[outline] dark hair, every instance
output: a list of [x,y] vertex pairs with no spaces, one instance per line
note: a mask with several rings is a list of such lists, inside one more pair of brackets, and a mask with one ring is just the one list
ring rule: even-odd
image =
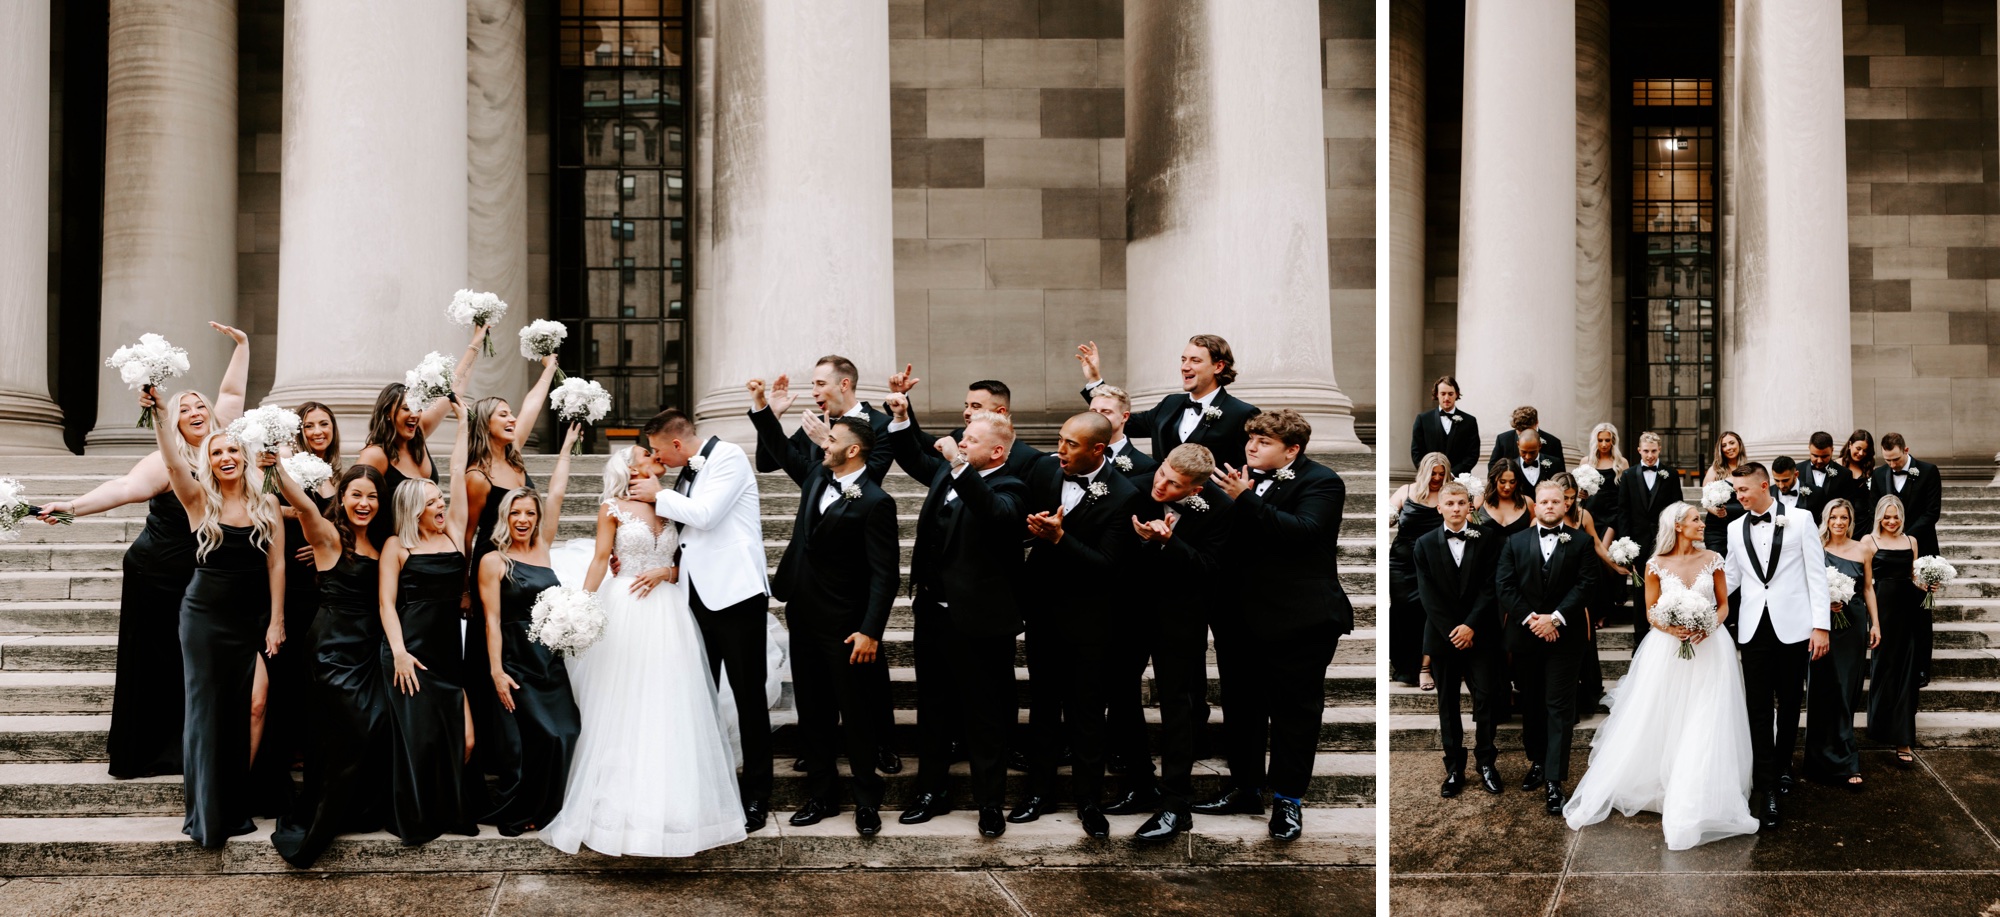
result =
[[1809,442],[1811,448],[1820,449],[1828,449],[1832,448],[1834,444],[1830,433],[1823,431],[1816,431],[1811,436]]
[[1215,375],[1218,385],[1230,385],[1238,378],[1236,359],[1227,341],[1218,335],[1208,334],[1196,334],[1189,339],[1189,343],[1204,348],[1208,353],[1212,363],[1221,364],[1225,367],[1217,371]]
[[1876,446],[1874,436],[1867,429],[1856,429],[1848,437],[1842,447],[1838,460],[1844,467],[1852,464],[1849,454],[1853,443],[1860,441],[1866,443],[1867,448],[1859,464],[1860,470],[1871,473],[1876,463],[1875,452]]
[[822,357],[815,363],[815,369],[819,366],[832,366],[837,379],[845,379],[858,385],[858,370],[854,363],[843,356],[830,354]]
[[1770,478],[1770,473],[1762,463],[1754,461],[1745,461],[1730,472],[1729,477],[1734,478],[1753,478],[1767,482]]
[[[397,456],[397,425],[395,419],[398,408],[403,406],[407,389],[403,383],[390,383],[382,389],[372,410],[367,445],[378,446],[383,449],[392,466]],[[421,421],[409,442],[409,454],[420,469],[428,457]]]
[[1795,460],[1789,456],[1781,455],[1773,460],[1770,467],[1771,474],[1781,474],[1796,471],[1797,466]]
[[[469,424],[467,439],[468,445],[467,469],[480,471],[490,479],[490,472],[496,458],[491,437],[487,429],[499,405],[511,405],[505,397],[489,396],[474,401],[463,422]],[[510,442],[501,450],[497,458],[515,470],[525,473],[525,462],[516,442]]]
[[861,417],[842,417],[834,420],[832,426],[836,428],[845,428],[852,433],[861,449],[862,456],[865,460],[874,451],[876,439],[875,432],[869,421]]
[[310,452],[327,462],[336,477],[342,474],[343,468],[340,457],[340,436],[337,418],[332,409],[323,403],[315,401],[305,401],[295,410],[302,422],[314,411],[322,411],[328,415],[331,428],[331,433],[326,453],[322,454],[313,451],[306,443],[303,428],[296,438],[295,446],[301,451]]
[[365,478],[375,486],[378,494],[378,510],[370,521],[366,534],[370,544],[378,548],[393,534],[393,514],[385,510],[390,500],[385,476],[371,466],[357,463],[341,474],[337,481],[333,498],[323,511],[323,516],[334,526],[340,537],[343,556],[354,554],[356,533],[344,509],[344,493],[354,481]]
[[662,433],[669,433],[673,435],[691,435],[697,430],[693,421],[681,408],[668,408],[661,411],[648,420],[641,428],[642,442],[649,442],[651,436]]
[[976,391],[986,391],[1005,404],[1011,405],[1011,391],[1005,383],[997,380],[982,380],[970,384],[967,388],[967,392]]
[[1511,426],[1515,433],[1531,427],[1538,427],[1539,421],[1539,415],[1537,409],[1532,406],[1521,406],[1513,410],[1511,417]]
[[1454,376],[1448,374],[1438,378],[1432,385],[1430,394],[1435,399],[1438,386],[1449,384],[1452,387],[1455,393],[1462,395],[1462,390]]
[[1516,490],[1512,498],[1513,505],[1518,508],[1525,507],[1530,502],[1520,489],[1521,484],[1525,482],[1525,476],[1521,467],[1516,458],[1503,458],[1489,467],[1484,503],[1497,506],[1499,484],[1501,475],[1510,472],[1514,474]]
[[1263,435],[1279,440],[1287,446],[1295,446],[1303,449],[1309,442],[1312,430],[1308,421],[1296,411],[1288,408],[1256,414],[1244,423],[1245,433],[1251,435]]
[[1728,439],[1734,439],[1738,445],[1738,453],[1736,461],[1740,465],[1748,462],[1747,446],[1740,435],[1732,431],[1725,430],[1720,433],[1715,441],[1714,452],[1710,470],[1719,473],[1732,470],[1724,464],[1727,460],[1723,453],[1723,442]]
[[1908,447],[1905,439],[1901,433],[1892,432],[1883,435],[1879,442],[1880,448],[1884,450],[1894,449],[1907,451]]

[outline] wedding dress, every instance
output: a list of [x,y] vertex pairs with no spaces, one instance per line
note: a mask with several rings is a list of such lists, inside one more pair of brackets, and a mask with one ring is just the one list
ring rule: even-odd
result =
[[624,575],[606,577],[597,594],[608,621],[598,642],[566,662],[582,724],[560,813],[541,831],[542,840],[573,855],[583,845],[604,854],[680,857],[745,839],[744,818],[732,756],[724,736],[701,635],[691,613],[685,583],[661,584],[641,599],[629,590],[635,574],[672,563],[678,535],[670,523],[655,534],[650,522],[607,503],[618,522],[615,547]]
[[[1731,836],[1756,833],[1760,824],[1748,808],[1753,755],[1736,646],[1722,629],[1696,646],[1693,659],[1678,658],[1681,640],[1655,626],[1636,649],[1628,674],[1605,696],[1612,711],[1593,739],[1588,769],[1564,809],[1568,824],[1574,831],[1603,820],[1614,807],[1628,817],[1642,811],[1659,812],[1668,849],[1682,850]],[[1647,566],[1659,579],[1662,596],[1691,587],[1650,559]],[[1724,563],[1718,555],[1698,574],[1696,588],[1712,594],[1714,575]]]

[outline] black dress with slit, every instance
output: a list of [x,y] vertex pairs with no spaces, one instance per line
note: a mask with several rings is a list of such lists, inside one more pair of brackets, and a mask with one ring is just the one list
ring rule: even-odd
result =
[[408,696],[394,686],[394,655],[385,640],[380,649],[378,678],[386,693],[391,723],[391,777],[387,829],[408,845],[423,844],[447,832],[476,836],[474,794],[479,780],[465,765],[465,694],[460,662],[460,601],[466,586],[466,560],[460,551],[408,555],[399,575],[397,610],[406,650],[426,667],[415,671],[420,690]]
[[[486,688],[490,671],[482,597],[476,587],[481,560],[494,550],[491,539],[499,523],[502,502],[511,489],[496,486],[490,488],[476,528],[471,553],[470,578],[474,586],[470,613],[466,620],[462,671],[467,673],[467,686],[476,688],[467,695],[476,735],[486,735],[502,728],[503,711],[494,693]],[[519,774],[521,763],[514,755],[519,749],[512,746],[480,741],[475,744],[473,763],[477,772],[501,777],[504,785],[510,774]],[[485,812],[501,804],[500,800],[484,800],[478,809]],[[533,487],[533,478],[524,474],[524,486]]]
[[144,528],[124,555],[115,683],[107,748],[110,776],[121,779],[181,773],[185,696],[175,689],[184,682],[179,626],[182,601],[194,574],[196,541],[188,516],[175,494],[170,491],[152,497]]
[[1809,780],[1838,781],[1859,773],[1859,758],[1853,727],[1854,713],[1862,704],[1870,625],[1865,596],[1865,572],[1862,562],[1828,554],[1826,562],[1854,580],[1857,594],[1842,608],[1848,627],[1831,629],[1828,653],[1809,665],[1808,694],[1802,771]]
[[1932,613],[1923,607],[1924,592],[1911,580],[1915,551],[1911,549],[1878,549],[1874,557],[1874,584],[1883,636],[1874,652],[1869,677],[1867,732],[1871,740],[1899,747],[1915,747],[1919,688],[1918,673],[1919,635]]
[[1425,615],[1418,592],[1413,551],[1418,538],[1443,524],[1439,509],[1407,498],[1399,511],[1398,528],[1389,553],[1389,566],[1391,593],[1390,620],[1390,647],[1391,667],[1396,678],[1411,686],[1418,684],[1423,651],[1422,646]]
[[291,811],[279,820],[271,840],[285,861],[302,868],[311,866],[339,834],[373,831],[382,826],[388,786],[391,739],[388,697],[381,674],[383,637],[379,607],[379,560],[349,553],[332,569],[315,573],[320,594],[319,611],[311,631],[311,681],[308,696],[312,743],[307,755],[305,787]]
[[256,666],[271,619],[271,597],[265,550],[254,543],[252,528],[222,525],[223,539],[197,565],[181,605],[179,632],[186,697],[182,748],[185,811],[184,832],[205,848],[221,848],[228,838],[256,830],[251,820],[255,794],[249,778],[251,693]]
[[515,561],[501,583],[501,633],[502,669],[520,686],[510,692],[516,708],[511,715],[497,705],[497,693],[486,691],[500,711],[495,730],[478,734],[478,745],[504,750],[495,759],[513,762],[513,768],[498,775],[492,813],[480,821],[496,825],[503,835],[514,836],[548,824],[561,808],[571,758],[580,732],[580,720],[563,657],[528,637],[533,604],[542,591],[560,584],[553,569]]

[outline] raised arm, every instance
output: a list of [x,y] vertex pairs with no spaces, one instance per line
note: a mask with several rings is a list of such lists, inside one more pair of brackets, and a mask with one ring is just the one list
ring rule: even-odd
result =
[[735,507],[744,492],[756,484],[748,457],[735,449],[724,451],[717,449],[701,472],[709,483],[698,489],[699,497],[683,495],[671,489],[663,489],[656,496],[655,505],[660,515],[692,527],[705,530],[714,527]]
[[517,428],[522,431],[531,431],[547,403],[549,390],[557,367],[557,357],[552,354],[542,359],[543,369],[535,384],[525,396],[516,414]]
[[[803,484],[806,477],[811,473],[813,462],[802,450],[794,449],[792,441],[784,432],[776,411],[769,407],[751,410],[748,415],[756,434],[756,460],[758,471],[783,470],[795,483]],[[752,380],[753,396],[761,398],[761,392],[756,387],[762,380]]]
[[1009,519],[1018,527],[1026,514],[1022,501],[1017,494],[996,489],[990,486],[986,477],[967,466],[954,480],[953,486],[957,493],[965,511],[983,519]]
[[1329,530],[1337,533],[1342,521],[1345,501],[1345,483],[1336,475],[1305,492],[1289,513],[1274,508],[1252,488],[1244,491],[1237,499],[1238,512],[1286,538],[1319,539]]
[[[484,326],[475,326],[470,342],[454,367],[452,379],[452,390],[462,404],[470,404],[473,399],[469,390],[473,367],[489,329]],[[427,438],[455,408],[447,399],[436,399],[420,415],[419,423],[420,429]],[[531,428],[521,424],[520,429],[526,430]],[[465,419],[462,415],[460,419],[462,425]]]
[[67,512],[75,516],[86,516],[105,512],[117,507],[146,501],[170,489],[167,467],[161,452],[156,451],[145,456],[126,474],[106,481],[82,496],[70,501],[61,501],[44,504],[44,520],[54,525],[56,512]]
[[249,364],[250,359],[247,334],[238,329],[210,321],[210,327],[235,341],[235,347],[218,389],[217,399],[212,409],[211,429],[223,429],[236,419],[241,417],[245,410]]
[[550,486],[542,512],[544,517],[537,546],[547,546],[554,542],[559,530],[572,459],[572,447],[581,434],[583,427],[581,423],[572,423],[566,431],[559,453],[559,457],[550,478]]
[[924,448],[920,442],[918,429],[910,412],[907,396],[902,393],[892,393],[885,402],[893,420],[889,427],[889,446],[896,462],[907,474],[926,484],[934,481],[938,473],[947,466],[942,457]]
[[297,480],[292,477],[282,460],[266,473],[276,475],[283,498],[296,512],[305,540],[313,548],[315,568],[321,571],[330,570],[339,563],[342,550],[341,540],[335,525],[325,517]]
[[[200,524],[206,517],[206,503],[195,474],[173,440],[181,436],[177,426],[166,414],[155,389],[149,386],[141,390],[139,398],[142,409],[152,411],[158,450],[166,464],[170,486],[188,514],[191,526]],[[206,456],[200,456],[199,460],[206,461]]]
[[[468,423],[457,403],[453,402],[452,407],[460,416],[456,428],[455,441],[450,463],[451,487],[445,533],[463,532],[467,522],[467,499]],[[470,550],[469,544],[465,549]]]

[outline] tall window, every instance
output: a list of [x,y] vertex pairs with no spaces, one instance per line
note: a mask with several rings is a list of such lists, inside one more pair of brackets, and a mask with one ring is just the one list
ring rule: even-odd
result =
[[1709,80],[1638,80],[1633,85],[1630,218],[1627,254],[1628,426],[1634,433],[1648,429],[1663,436],[1663,459],[1683,470],[1702,468],[1717,430],[1716,370],[1715,153],[1713,90]]
[[605,385],[614,396],[613,412],[598,429],[634,426],[666,406],[688,407],[688,213],[688,114],[685,101],[692,74],[686,56],[688,25],[683,0],[561,0],[554,114],[556,157],[552,198],[555,314],[571,328],[565,362]]

